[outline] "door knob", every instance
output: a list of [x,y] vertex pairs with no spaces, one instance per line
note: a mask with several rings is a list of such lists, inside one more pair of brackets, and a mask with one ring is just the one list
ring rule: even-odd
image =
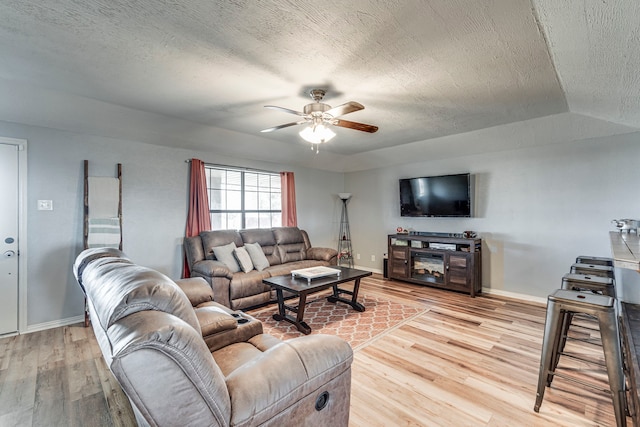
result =
[[9,251],[4,252],[3,257],[6,258],[10,258],[15,256],[16,255],[15,251],[11,250],[7,250]]

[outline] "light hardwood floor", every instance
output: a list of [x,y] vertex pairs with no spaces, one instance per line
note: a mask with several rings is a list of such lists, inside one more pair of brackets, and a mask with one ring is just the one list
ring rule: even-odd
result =
[[[356,350],[353,366],[350,426],[600,426],[615,425],[611,400],[607,392],[588,389],[557,377],[547,391],[539,415],[533,411],[544,322],[544,307],[502,298],[484,296],[476,297],[393,281],[375,275],[362,281],[360,291],[424,309],[422,313]],[[135,424],[129,403],[103,361],[91,329],[78,324],[19,336],[0,339],[0,426],[130,426]],[[605,368],[563,358],[560,363],[576,376],[597,382],[602,389],[607,389]],[[587,354],[602,361],[602,350],[596,346],[571,341],[566,349]],[[582,332],[583,337],[597,337],[597,332]]]

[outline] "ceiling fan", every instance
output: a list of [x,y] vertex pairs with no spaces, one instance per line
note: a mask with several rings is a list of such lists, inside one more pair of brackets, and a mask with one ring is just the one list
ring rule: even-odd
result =
[[304,117],[301,120],[294,122],[284,124],[262,130],[261,132],[270,132],[295,125],[308,124],[308,126],[299,133],[301,137],[312,144],[311,148],[318,152],[318,145],[328,141],[336,135],[330,128],[332,126],[337,126],[372,133],[378,130],[377,126],[344,120],[336,117],[364,109],[364,106],[357,102],[351,101],[333,108],[329,105],[321,102],[326,93],[325,89],[312,89],[309,94],[315,102],[305,105],[302,112],[297,111],[282,107],[267,105],[265,107],[282,111]]

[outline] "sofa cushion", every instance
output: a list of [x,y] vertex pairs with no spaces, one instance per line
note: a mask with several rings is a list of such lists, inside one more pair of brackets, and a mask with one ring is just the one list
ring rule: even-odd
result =
[[102,328],[106,330],[117,321],[139,311],[153,310],[169,313],[183,320],[200,332],[200,326],[190,301],[178,285],[166,276],[154,270],[133,264],[127,260],[115,261],[109,258],[101,258],[90,263],[85,269],[83,275],[88,298],[92,301],[96,316],[99,320]]
[[329,264],[326,262],[314,260],[302,260],[300,261],[291,262],[275,266],[272,266],[265,270],[267,272],[273,277],[275,276],[290,275],[292,270],[302,269],[307,268],[321,266],[326,266]]
[[265,255],[259,243],[245,243],[245,248],[249,255],[251,259],[252,263],[256,270],[261,271],[270,266],[270,264]]
[[306,250],[306,255],[307,259],[318,260],[329,262],[337,256],[338,252],[335,248],[326,248],[318,247],[314,248],[312,247]]
[[272,229],[275,240],[278,245],[297,243],[304,243],[304,238],[301,231],[298,227],[276,227]]
[[224,263],[229,269],[233,273],[240,271],[240,267],[233,254],[233,252],[236,248],[234,241],[226,245],[214,247],[212,248],[216,259]]
[[236,329],[238,324],[237,319],[222,308],[215,305],[207,305],[195,309],[195,312],[201,327],[202,335],[206,336],[233,329]]
[[204,231],[199,234],[202,241],[202,244],[206,258],[212,260],[216,259],[213,250],[214,247],[226,245],[233,242],[238,247],[243,245],[243,242],[239,232],[234,230],[215,230],[211,231]]
[[195,236],[191,237],[185,237],[183,242],[185,253],[189,268],[192,269],[194,265],[203,260],[207,259],[200,236]]
[[262,283],[263,279],[270,277],[270,273],[266,270],[261,272],[254,269],[253,271],[246,273],[239,272],[234,274],[230,286],[230,296],[231,300],[259,294],[270,291],[270,287]]
[[306,259],[306,252],[307,246],[302,231],[297,227],[275,227],[273,231],[281,261],[284,264],[290,262],[298,261]]
[[[205,319],[201,320],[206,323],[211,320],[210,316],[216,315],[208,307],[216,307],[226,312],[233,317],[236,327],[224,330],[218,330],[202,327],[202,335],[210,351],[212,352],[234,343],[246,341],[257,335],[263,334],[263,330],[262,323],[246,313],[231,310],[221,305],[213,302],[203,304],[195,309],[199,319],[207,316],[209,320]],[[210,334],[207,335],[205,331]]]
[[270,265],[274,265],[281,264],[282,262],[278,249],[278,248],[277,244],[273,246],[261,246],[262,250],[268,261]]
[[201,277],[195,277],[189,278],[175,280],[175,282],[182,290],[188,298],[193,307],[195,307],[203,303],[214,301],[214,296],[213,291],[210,285]]
[[138,419],[139,425],[150,425],[193,426],[197,425],[218,426],[229,426],[232,408],[224,376],[203,340],[201,334],[176,317],[157,311],[142,311],[121,319],[109,329],[108,334],[114,356],[110,369],[131,401],[134,408],[145,420]]
[[74,275],[84,293],[85,289],[83,283],[82,275],[86,266],[91,262],[97,259],[104,258],[111,258],[115,260],[126,261],[130,261],[123,252],[118,249],[112,248],[92,248],[83,251],[76,259],[73,268]]
[[240,234],[244,243],[258,243],[262,246],[274,246],[276,242],[272,229],[246,229],[244,230],[240,230]]
[[233,254],[236,260],[242,271],[246,273],[254,269],[254,266],[250,255],[245,247],[239,247],[234,249]]
[[[300,414],[298,419],[292,410],[290,401],[300,402],[312,395],[309,404],[311,414],[320,413],[313,408],[319,389],[325,387],[328,382],[345,374],[350,375],[350,368],[353,358],[353,352],[349,344],[338,337],[320,334],[301,337],[280,343],[267,349],[261,355],[257,349],[249,349],[247,344],[230,346],[224,348],[225,354],[214,352],[213,356],[217,362],[224,357],[236,360],[235,366],[226,364],[221,370],[229,373],[225,375],[231,401],[232,411],[230,425],[242,426],[271,424],[268,420],[282,413],[286,414],[288,418],[280,417],[274,425],[347,425],[348,421],[335,422],[335,413],[331,413],[331,422],[319,419],[314,423],[313,415]],[[282,381],[284,367],[286,367],[286,381]],[[348,393],[343,393],[342,399],[348,400]],[[253,339],[248,343],[253,345]]]
[[278,245],[278,250],[280,254],[280,258],[283,264],[286,264],[292,262],[301,261],[306,259],[306,252],[305,248],[304,243],[293,243],[289,244],[282,244]]
[[[248,243],[258,243],[260,246],[270,265],[282,264],[274,235],[272,229],[247,229],[239,231],[245,245]],[[255,260],[254,265],[255,267]]]

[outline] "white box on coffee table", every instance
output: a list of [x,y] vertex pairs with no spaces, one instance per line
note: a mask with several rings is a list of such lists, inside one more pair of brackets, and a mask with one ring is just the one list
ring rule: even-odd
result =
[[309,283],[312,279],[319,278],[334,275],[340,276],[341,270],[333,268],[322,266],[307,268],[303,269],[293,270],[291,272],[292,277],[299,277],[306,278]]

